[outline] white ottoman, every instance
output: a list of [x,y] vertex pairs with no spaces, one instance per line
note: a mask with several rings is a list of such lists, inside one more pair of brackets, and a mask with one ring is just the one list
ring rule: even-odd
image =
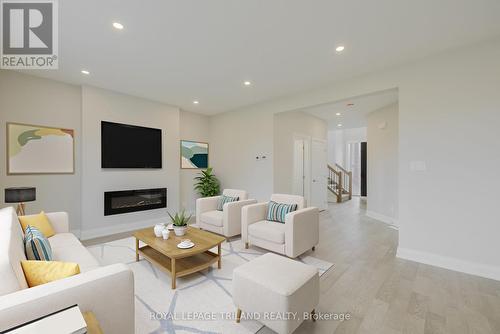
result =
[[280,334],[287,334],[293,332],[302,322],[305,314],[312,313],[319,302],[319,275],[316,268],[282,256],[271,253],[268,253],[236,268],[233,273],[233,300],[237,308],[237,322],[239,322],[242,310],[246,314],[258,313],[260,322]]

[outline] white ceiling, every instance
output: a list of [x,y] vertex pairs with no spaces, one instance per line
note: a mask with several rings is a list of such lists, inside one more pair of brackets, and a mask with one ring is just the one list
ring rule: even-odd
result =
[[[386,106],[396,103],[398,100],[398,93],[397,89],[386,91],[354,98],[347,100],[320,105],[301,110],[327,121],[329,130],[333,130],[353,128],[363,127],[367,126],[366,116],[370,113]],[[338,128],[338,124],[342,124],[342,126]],[[338,113],[342,114],[340,116],[336,115]],[[351,106],[347,104],[354,104]]]
[[[29,73],[73,83],[94,85],[179,106],[184,109],[209,114],[227,111],[282,96],[310,90],[354,76],[403,63],[451,48],[494,37],[500,34],[500,1],[496,0],[381,0],[373,1],[351,0],[212,0],[208,1],[190,0],[65,0],[59,1],[60,13],[60,69],[56,71],[38,71]],[[125,29],[119,32],[111,27],[114,20],[124,24]],[[347,48],[340,56],[334,50],[341,43]],[[252,80],[253,86],[243,87],[243,80]],[[84,68],[92,74],[86,77],[79,72]],[[193,105],[192,100],[200,100],[199,105]]]

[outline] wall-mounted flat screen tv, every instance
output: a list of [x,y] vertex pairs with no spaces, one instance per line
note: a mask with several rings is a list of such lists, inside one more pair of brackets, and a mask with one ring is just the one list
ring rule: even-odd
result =
[[101,124],[101,168],[162,168],[162,133],[161,129],[150,128],[124,124],[102,121]]

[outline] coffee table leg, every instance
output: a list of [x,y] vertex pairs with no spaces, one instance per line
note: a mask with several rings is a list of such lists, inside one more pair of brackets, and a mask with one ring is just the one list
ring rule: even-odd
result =
[[222,257],[221,250],[221,244],[218,244],[218,269],[221,269],[221,259],[222,261],[221,255]]
[[136,262],[139,261],[139,239],[136,238]]
[[176,289],[176,261],[173,257],[171,260],[171,273],[172,287],[170,288],[175,289]]

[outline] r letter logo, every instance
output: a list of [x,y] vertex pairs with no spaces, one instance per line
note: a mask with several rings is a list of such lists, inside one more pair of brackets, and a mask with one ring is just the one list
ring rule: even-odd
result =
[[1,28],[1,59],[0,68],[7,69],[58,69],[58,21],[57,0],[33,0],[29,1],[4,0],[0,0],[1,8],[1,16],[2,21]]

